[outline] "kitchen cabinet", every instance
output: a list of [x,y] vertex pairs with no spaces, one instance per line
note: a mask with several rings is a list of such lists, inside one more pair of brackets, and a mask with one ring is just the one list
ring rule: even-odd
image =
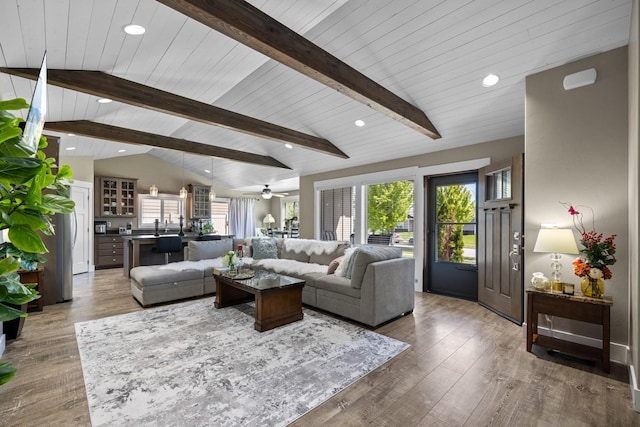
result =
[[123,266],[123,258],[124,246],[122,237],[119,235],[102,235],[98,236],[95,236],[95,268],[98,269],[114,268]]
[[97,177],[95,186],[97,194],[95,198],[96,202],[95,213],[97,217],[123,216],[132,218],[136,216],[137,193],[137,179],[108,177]]
[[209,199],[209,195],[210,187],[196,185],[190,184],[189,186],[190,200],[188,212],[190,219],[211,219],[211,202]]

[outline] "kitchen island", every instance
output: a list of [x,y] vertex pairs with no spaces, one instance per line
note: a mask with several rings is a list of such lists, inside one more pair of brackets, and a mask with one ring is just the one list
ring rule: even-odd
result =
[[[121,235],[124,243],[123,252],[123,276],[129,278],[130,276],[130,270],[135,267],[140,266],[165,264],[165,255],[157,252],[157,240],[162,237],[179,236],[175,233],[168,233],[157,236],[153,234],[141,234]],[[207,238],[219,239],[233,238],[233,235],[214,235],[208,234],[201,236],[198,234],[186,233],[182,238],[183,247],[187,245],[190,240],[201,240]],[[184,252],[181,251],[171,254],[170,262],[183,261]]]

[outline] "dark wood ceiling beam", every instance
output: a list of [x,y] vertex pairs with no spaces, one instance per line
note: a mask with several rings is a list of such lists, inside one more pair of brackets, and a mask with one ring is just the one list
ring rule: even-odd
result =
[[[90,94],[95,96],[109,98],[120,102],[201,122],[280,142],[284,141],[305,148],[344,158],[349,158],[340,149],[327,140],[207,104],[97,71],[48,69],[47,74],[47,82],[53,85]],[[34,80],[38,78],[39,70],[27,68],[9,68],[1,67],[0,72]]]
[[113,141],[141,145],[146,145],[185,152],[226,159],[258,165],[290,169],[290,168],[272,157],[245,152],[196,142],[118,127],[85,120],[72,121],[45,122],[45,130],[69,133]]
[[235,0],[156,0],[161,3],[223,34],[344,94],[434,139],[442,137],[423,111],[393,93],[298,34],[245,1]]

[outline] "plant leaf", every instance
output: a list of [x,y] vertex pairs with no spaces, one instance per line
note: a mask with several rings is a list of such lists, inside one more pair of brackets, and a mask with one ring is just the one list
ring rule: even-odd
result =
[[0,361],[0,385],[2,385],[8,382],[15,374],[17,370],[10,362],[6,361],[4,362]]
[[0,303],[0,321],[4,322],[19,318],[20,317],[27,317],[27,313],[21,311],[5,305]]
[[53,212],[60,213],[71,213],[76,204],[71,200],[66,197],[58,195],[48,194],[42,195],[42,206],[49,210]]
[[0,101],[0,110],[7,111],[26,109],[29,108],[29,105],[25,99],[21,98],[15,98],[15,99]]
[[21,224],[15,225],[9,228],[8,236],[12,243],[19,249],[25,252],[36,253],[47,253],[48,251],[39,235],[27,225]]

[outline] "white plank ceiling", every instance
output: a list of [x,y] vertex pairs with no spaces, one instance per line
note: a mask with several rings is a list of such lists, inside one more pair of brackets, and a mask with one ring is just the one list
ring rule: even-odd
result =
[[[524,76],[628,44],[631,0],[588,1],[584,0],[509,0],[254,0],[250,3],[424,111],[443,137],[435,141],[152,0],[2,0],[0,7],[0,66],[37,68],[46,49],[49,68],[97,70],[327,139],[351,157],[347,160],[297,147],[289,149],[280,143],[119,103],[97,104],[96,97],[49,85],[49,121],[83,119],[271,156],[289,166],[291,170],[257,166],[214,158],[215,181],[233,190],[258,191],[267,183],[276,191],[294,191],[299,176],[426,153],[524,134]],[[137,145],[122,144],[76,136],[61,135],[63,149],[75,147],[68,155],[91,156],[98,159],[146,152],[182,168],[183,153]],[[31,98],[34,82],[0,73],[0,94],[4,100],[16,97]],[[184,167],[209,179],[203,169],[211,169],[211,158],[187,154]],[[126,35],[121,28],[130,22],[142,25],[148,30],[141,36]],[[501,76],[498,86],[483,88],[481,79],[491,72]],[[363,129],[353,126],[357,118],[368,123]]]

